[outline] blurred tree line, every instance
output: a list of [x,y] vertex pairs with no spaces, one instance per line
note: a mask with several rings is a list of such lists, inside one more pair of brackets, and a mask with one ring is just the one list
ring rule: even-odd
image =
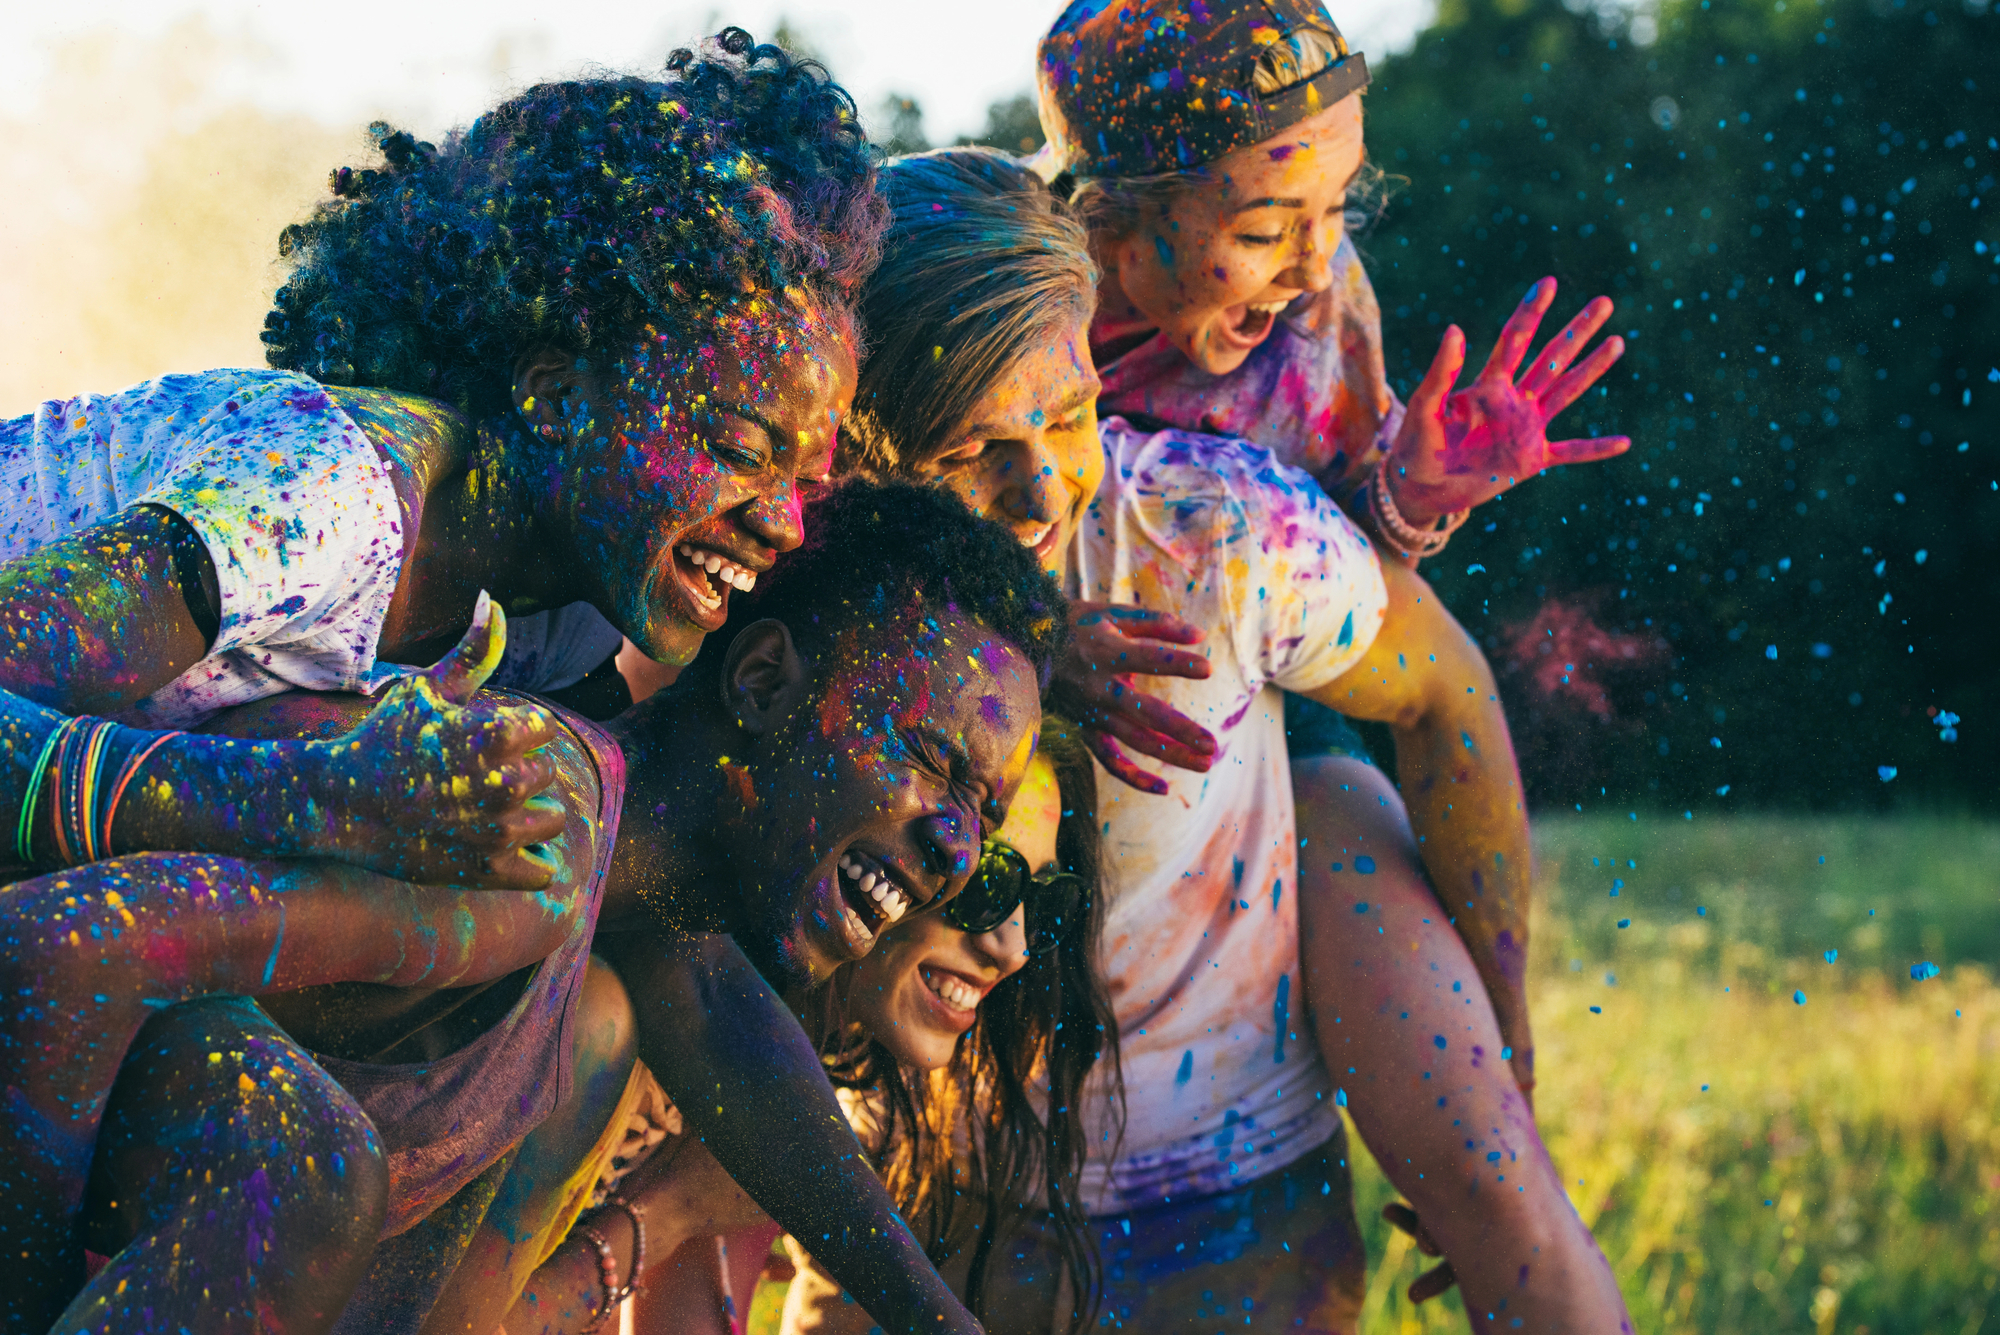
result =
[[1629,433],[1629,455],[1539,479],[1482,511],[1426,573],[1495,660],[1538,804],[1861,805],[1912,799],[1994,806],[2000,690],[2000,439],[2000,182],[2000,20],[1985,7],[1911,0],[1671,0],[1650,12],[1577,13],[1552,0],[1449,0],[1409,53],[1383,60],[1368,99],[1370,153],[1406,181],[1363,244],[1381,301],[1392,376],[1407,390],[1420,378],[1446,321],[1461,322],[1479,349],[1537,276],[1557,275],[1561,316],[1599,290],[1612,294],[1629,350],[1598,391],[1557,421],[1562,435]]
[[[1956,0],[1668,0],[1654,8],[1574,10],[1557,0],[1448,0],[1409,52],[1378,59],[1367,103],[1370,154],[1396,177],[1382,217],[1360,240],[1381,301],[1391,377],[1406,394],[1421,377],[1447,321],[1466,327],[1477,360],[1533,280],[1554,273],[1564,286],[1545,335],[1592,293],[1609,292],[1629,351],[1599,389],[1557,421],[1557,436],[1629,433],[1628,456],[1539,478],[1483,510],[1425,573],[1487,649],[1502,680],[1532,799],[1541,807],[1639,804],[1672,810],[1748,806],[2000,805],[2000,666],[2000,224],[2000,15]],[[1031,97],[994,104],[978,141],[1025,153],[1041,143]],[[898,152],[924,147],[920,108],[902,97],[876,121]]]

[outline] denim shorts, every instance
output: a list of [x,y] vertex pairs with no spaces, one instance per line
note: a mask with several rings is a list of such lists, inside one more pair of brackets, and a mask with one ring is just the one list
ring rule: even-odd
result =
[[1327,756],[1352,758],[1379,767],[1360,734],[1343,715],[1311,699],[1287,692],[1284,697],[1284,720],[1289,755],[1293,759]]

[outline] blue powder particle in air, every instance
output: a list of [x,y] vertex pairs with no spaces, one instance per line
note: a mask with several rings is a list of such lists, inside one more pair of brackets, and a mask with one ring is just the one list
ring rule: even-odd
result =
[[1354,911],[1358,914],[1364,914],[1368,911],[1369,905],[1367,902],[1356,902]]
[[1617,921],[1617,927],[1622,930],[1627,928],[1631,925],[1631,921],[1628,917]]
[[1801,990],[1795,990],[1793,997],[1795,1004],[1802,1006],[1807,1004],[1807,995]]
[[1376,863],[1372,857],[1365,855],[1355,857],[1354,868],[1357,873],[1365,875],[1374,873],[1376,869]]
[[1911,966],[1910,975],[1913,981],[1924,981],[1939,976],[1940,968],[1932,962],[1925,961]]
[[1825,961],[1829,964],[1833,964],[1837,962],[1838,952],[1837,948],[1827,950],[1824,954]]

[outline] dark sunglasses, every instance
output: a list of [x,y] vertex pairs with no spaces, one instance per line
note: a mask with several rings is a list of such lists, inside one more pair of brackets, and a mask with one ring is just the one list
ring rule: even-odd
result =
[[983,845],[980,863],[964,890],[941,910],[944,921],[955,929],[976,935],[989,932],[1006,923],[1018,906],[1023,909],[1027,952],[1032,955],[1045,954],[1059,945],[1081,911],[1085,895],[1083,878],[1066,870],[1034,875],[1024,857],[1012,847],[990,839]]

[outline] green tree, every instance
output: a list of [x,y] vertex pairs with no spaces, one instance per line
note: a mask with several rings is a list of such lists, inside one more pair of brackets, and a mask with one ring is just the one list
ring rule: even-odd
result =
[[[1381,299],[1392,374],[1406,391],[1422,374],[1446,320],[1488,340],[1534,278],[1553,272],[1565,284],[1558,311],[1609,290],[1630,349],[1599,391],[1570,411],[1563,435],[1630,433],[1629,456],[1540,478],[1484,510],[1427,574],[1499,661],[1528,759],[1531,794],[1542,802],[1855,804],[1921,795],[1987,805],[1996,801],[2000,581],[2000,228],[1992,223],[2000,148],[2000,15],[1914,0],[1667,1],[1651,34],[1547,0],[1449,0],[1409,52],[1382,60],[1368,102],[1370,152],[1409,181],[1363,246]],[[1560,642],[1590,660],[1554,673],[1536,645],[1502,633],[1536,618],[1541,647]],[[1545,635],[1581,610],[1612,635]],[[1610,719],[1587,708],[1590,680],[1606,684]]]
[[989,105],[986,124],[977,136],[960,136],[957,145],[981,145],[994,147],[1018,155],[1032,154],[1044,144],[1035,98],[1031,95],[1024,93]]
[[880,145],[885,156],[925,151],[932,146],[924,130],[922,108],[914,98],[892,92],[883,101],[871,130],[871,137]]

